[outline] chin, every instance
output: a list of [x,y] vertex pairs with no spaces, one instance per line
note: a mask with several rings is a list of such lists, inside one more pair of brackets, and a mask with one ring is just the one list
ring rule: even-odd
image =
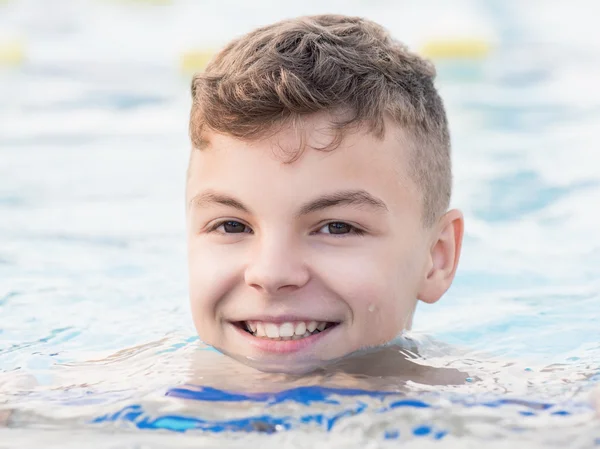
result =
[[331,361],[317,359],[313,358],[288,356],[282,357],[247,357],[225,352],[224,353],[228,356],[243,364],[248,366],[254,369],[265,373],[297,375],[304,375],[313,373],[322,369],[328,365]]

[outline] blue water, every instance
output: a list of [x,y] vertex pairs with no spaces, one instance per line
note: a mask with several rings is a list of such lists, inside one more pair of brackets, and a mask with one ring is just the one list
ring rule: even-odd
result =
[[[438,304],[418,308],[413,332],[393,351],[409,356],[409,374],[360,376],[340,371],[299,378],[245,372],[233,364],[220,368],[220,355],[198,342],[188,312],[183,199],[184,179],[188,152],[187,127],[189,74],[180,71],[179,56],[191,48],[216,45],[248,28],[286,16],[325,10],[317,1],[291,5],[262,1],[263,11],[244,4],[175,1],[156,6],[95,0],[60,0],[45,8],[26,0],[0,3],[0,447],[239,447],[259,444],[266,447],[384,447],[402,442],[419,447],[442,444],[460,447],[587,447],[600,446],[600,420],[595,415],[592,390],[600,383],[600,218],[599,90],[600,46],[594,39],[595,22],[574,6],[545,2],[543,17],[533,3],[462,1],[462,9],[439,2],[333,2],[326,9],[375,17],[412,45],[442,35],[464,34],[499,43],[485,59],[438,61],[440,90],[448,109],[453,140],[455,180],[454,205],[464,211],[467,225],[462,259],[454,286]],[[26,60],[17,66],[2,63],[2,48],[21,37]],[[461,382],[446,382],[448,373]]]

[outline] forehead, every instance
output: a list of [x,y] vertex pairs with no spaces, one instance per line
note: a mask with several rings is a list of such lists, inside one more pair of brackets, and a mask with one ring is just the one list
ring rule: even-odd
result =
[[387,201],[404,200],[408,197],[419,197],[419,192],[409,175],[409,151],[408,141],[400,129],[393,125],[387,126],[385,136],[381,139],[362,129],[345,132],[339,144],[333,145],[336,135],[328,121],[318,117],[303,122],[300,126],[287,126],[267,138],[248,141],[217,133],[206,133],[206,148],[192,150],[188,175],[188,197],[195,195],[203,189],[209,189],[245,186],[254,192],[269,195],[286,194],[290,199],[303,195],[317,194],[325,189],[364,189],[378,195],[387,197]]

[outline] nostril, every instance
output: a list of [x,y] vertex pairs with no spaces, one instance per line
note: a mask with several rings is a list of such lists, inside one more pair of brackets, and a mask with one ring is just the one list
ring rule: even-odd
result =
[[300,288],[300,286],[291,284],[285,284],[285,285],[265,282],[261,284],[255,283],[249,283],[248,285],[263,294],[272,296],[279,295],[286,293],[291,293]]
[[266,249],[267,254],[264,254],[246,268],[244,276],[245,284],[263,293],[271,295],[291,292],[302,287],[309,281],[310,277],[308,269],[301,261],[297,261],[291,254],[293,251],[283,246],[272,253]]

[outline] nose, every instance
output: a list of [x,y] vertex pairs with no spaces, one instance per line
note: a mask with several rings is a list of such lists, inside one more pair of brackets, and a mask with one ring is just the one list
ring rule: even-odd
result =
[[310,279],[309,271],[301,256],[299,249],[296,245],[291,244],[283,238],[257,242],[257,246],[251,255],[251,259],[245,271],[245,281],[247,285],[265,294],[274,295],[297,290],[306,284]]

